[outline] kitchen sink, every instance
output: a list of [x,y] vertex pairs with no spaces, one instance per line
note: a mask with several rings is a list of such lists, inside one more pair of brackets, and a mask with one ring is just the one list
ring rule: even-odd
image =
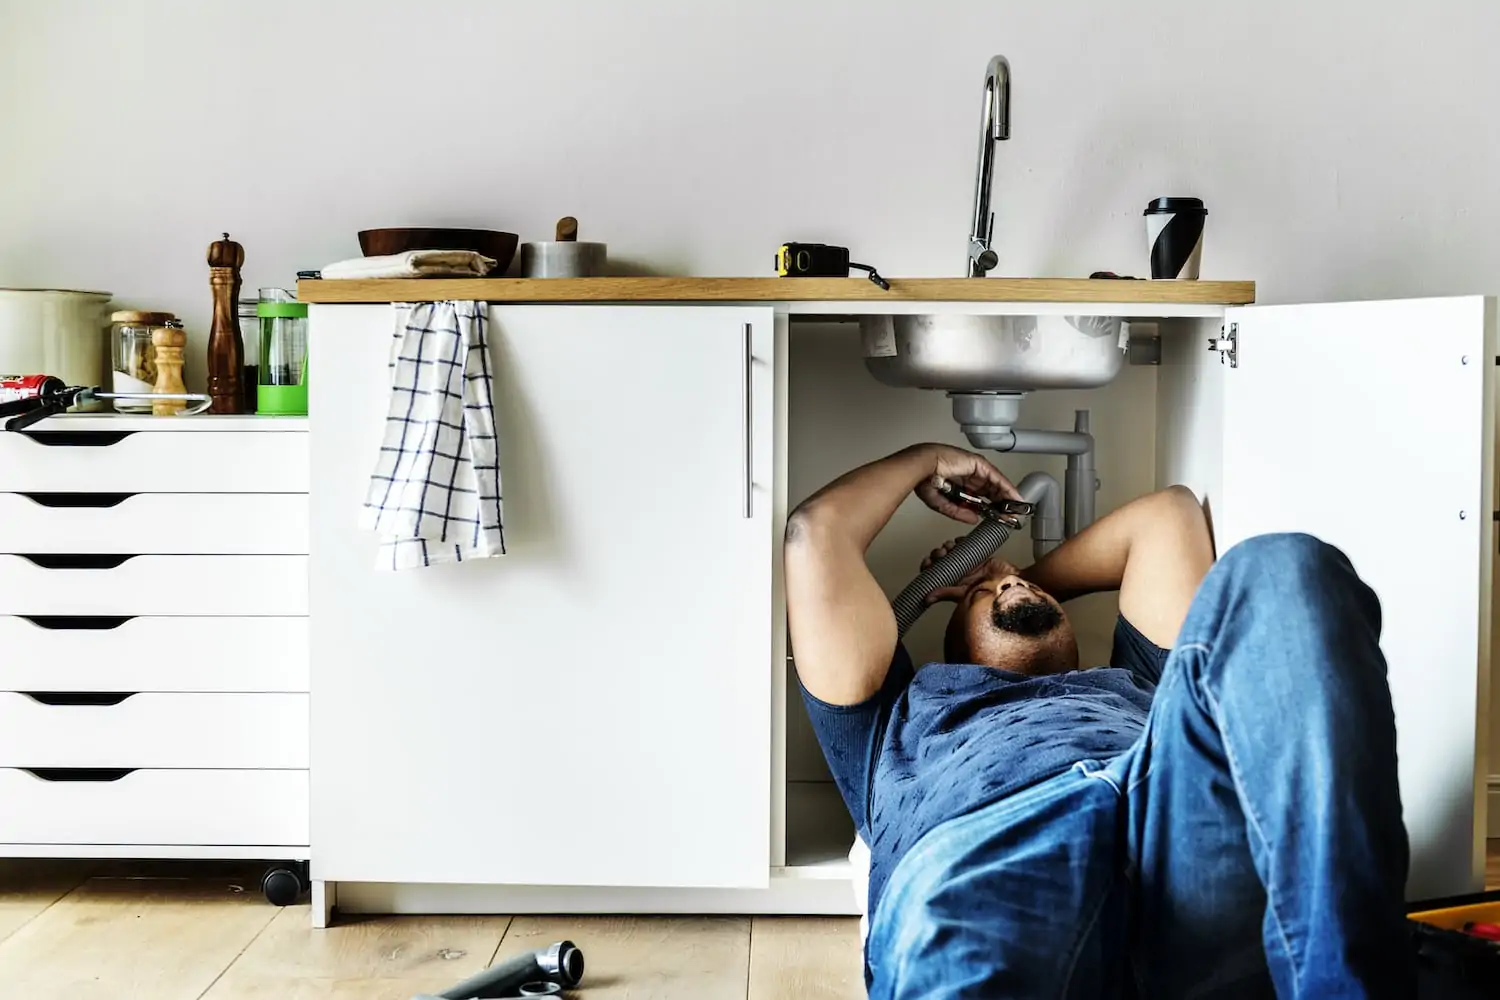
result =
[[934,389],[958,392],[1024,392],[1033,390],[1095,388],[1108,383],[1120,372],[1126,356],[1125,327],[1121,317],[1103,316],[918,314],[860,317],[866,367],[881,382],[891,386]]

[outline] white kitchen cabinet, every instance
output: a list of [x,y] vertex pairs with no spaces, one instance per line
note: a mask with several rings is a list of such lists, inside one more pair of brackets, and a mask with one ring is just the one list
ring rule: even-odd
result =
[[1412,857],[1407,898],[1426,899],[1482,889],[1488,728],[1494,494],[1496,329],[1494,299],[1468,298],[1229,308],[1223,322],[1235,341],[1233,366],[1214,357],[1189,335],[1163,370],[1163,422],[1180,407],[1193,412],[1196,431],[1219,430],[1183,450],[1164,449],[1160,468],[1164,481],[1186,481],[1209,503],[1219,552],[1254,534],[1307,531],[1340,548],[1382,601],[1382,642],[1397,722],[1400,783]]
[[[376,540],[355,527],[387,400],[388,305],[314,305],[311,322],[323,372],[312,414],[312,806],[314,878],[338,882],[341,908],[385,912],[852,912],[856,904],[846,854],[853,829],[806,727],[786,647],[778,545],[787,510],[838,474],[917,440],[966,444],[941,392],[883,387],[865,371],[854,312],[1082,313],[1130,316],[1159,326],[1162,364],[1130,366],[1105,388],[1028,394],[1019,426],[1067,430],[1076,407],[1093,411],[1101,514],[1170,482],[1191,485],[1209,506],[1220,549],[1260,531],[1307,530],[1343,548],[1382,598],[1412,857],[1411,898],[1469,891],[1480,886],[1490,634],[1495,303],[1468,299],[1270,307],[1000,302],[786,302],[765,306],[559,304],[491,307],[509,556],[483,562],[394,573],[374,569]],[[955,526],[909,501],[869,553],[875,576],[893,594]],[[1071,606],[1086,661],[1106,657],[1116,604],[1104,595]],[[992,455],[1014,480],[1037,468],[1063,478],[1060,457]],[[916,659],[937,655],[943,621],[934,612],[908,636]],[[1235,366],[1208,348],[1223,324],[1235,334]],[[742,399],[746,324],[752,347],[750,407]],[[1003,551],[1016,562],[1031,561],[1023,531]],[[747,412],[752,510],[744,517]]]
[[379,446],[387,404],[391,307],[313,307],[312,324],[320,370],[337,374],[321,381],[312,403],[312,813],[315,879],[372,882],[755,888],[768,880],[771,746],[773,325],[771,308],[542,306],[494,307],[490,322],[507,555],[489,560],[395,572],[376,569],[377,539],[355,523]]
[[308,856],[307,421],[239,416],[154,417],[100,414],[51,417],[20,433],[0,432],[0,857],[47,857],[304,859]]

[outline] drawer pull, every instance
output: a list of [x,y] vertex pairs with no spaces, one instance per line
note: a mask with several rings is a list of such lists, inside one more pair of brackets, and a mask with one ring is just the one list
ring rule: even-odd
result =
[[106,707],[119,705],[137,692],[17,692],[47,706],[93,706]]
[[134,433],[133,431],[20,431],[22,435],[41,445],[68,447],[105,447],[113,445]]
[[23,615],[18,616],[38,627],[50,630],[111,630],[119,627],[136,616],[39,616]]
[[106,554],[29,554],[19,553],[21,557],[44,569],[78,570],[87,569],[115,569],[130,559],[135,558],[133,554],[120,555]]
[[19,493],[38,505],[50,508],[111,508],[117,506],[135,494],[128,493],[93,493],[64,492],[60,493]]
[[111,782],[116,781],[133,772],[136,768],[20,768],[24,771],[41,780],[51,782]]

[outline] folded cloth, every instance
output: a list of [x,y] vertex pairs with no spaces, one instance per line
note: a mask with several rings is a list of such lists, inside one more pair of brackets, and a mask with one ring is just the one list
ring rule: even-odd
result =
[[391,392],[382,445],[359,521],[361,527],[379,533],[382,539],[377,568],[398,569],[505,554],[502,499],[493,403],[493,383],[487,341],[487,304],[464,301],[442,301],[416,304],[394,304],[395,324],[390,367]]
[[322,267],[321,273],[322,279],[445,277],[483,277],[496,267],[498,262],[475,251],[463,250],[414,250],[394,255],[363,257],[342,261]]

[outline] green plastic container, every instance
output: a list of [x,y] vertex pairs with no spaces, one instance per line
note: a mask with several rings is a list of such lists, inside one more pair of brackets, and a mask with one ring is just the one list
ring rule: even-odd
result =
[[269,415],[305,415],[308,411],[308,304],[299,302],[270,299],[266,292],[289,297],[283,289],[263,289],[257,308],[260,330],[260,358],[257,392],[257,413]]

